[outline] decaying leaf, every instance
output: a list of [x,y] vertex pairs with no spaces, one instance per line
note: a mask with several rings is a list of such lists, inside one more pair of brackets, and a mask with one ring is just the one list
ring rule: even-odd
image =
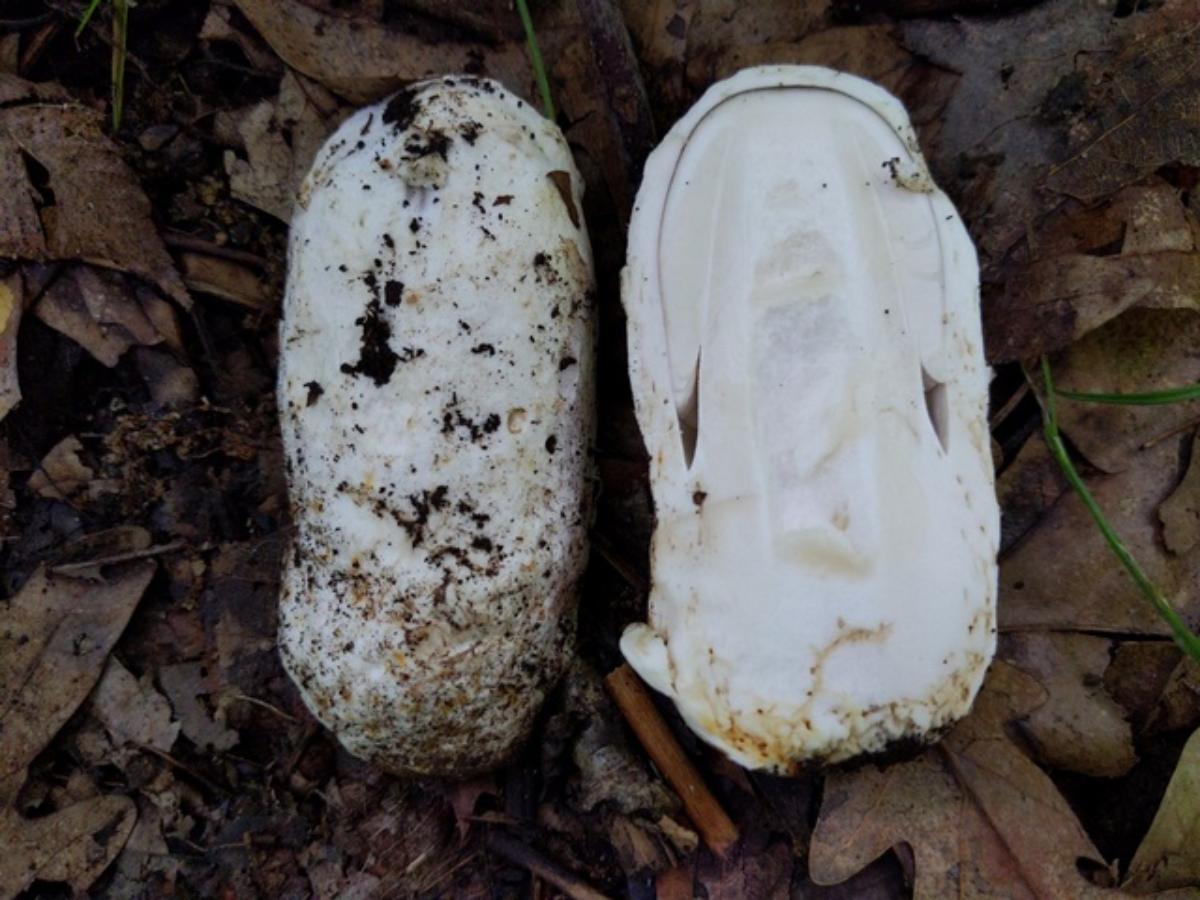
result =
[[1082,55],[1078,62],[1087,92],[1084,102],[1094,115],[1081,119],[1069,157],[1050,172],[1046,183],[1053,189],[1088,201],[1103,197],[1169,163],[1200,165],[1200,112],[1195,101],[1200,82],[1195,45],[1200,29],[1200,8],[1191,0],[1167,0],[1153,17],[1137,17],[1114,52]]
[[1028,714],[1021,724],[1021,730],[1031,741],[1040,761],[1049,767],[1097,777],[1115,778],[1127,773],[1136,762],[1131,729],[1124,710],[1106,693],[1103,677],[1110,662],[1111,641],[1105,638],[1069,632],[1053,633],[1032,632],[1007,635],[1001,639],[1000,656],[1040,682],[1048,693],[1046,702]]
[[834,774],[827,779],[824,802],[811,844],[810,869],[815,882],[830,885],[844,880],[902,841],[911,846],[915,861],[914,897],[1083,898],[1102,893],[1080,875],[1076,862],[1081,859],[1101,864],[1101,856],[1050,779],[1005,736],[1005,724],[1040,707],[1047,693],[1034,680],[1002,662],[996,662],[970,716],[956,726],[940,745],[911,762]]
[[906,21],[901,25],[906,46],[935,64],[962,75],[945,109],[938,140],[931,147],[930,161],[936,181],[951,194],[977,242],[986,279],[994,276],[1011,247],[1025,236],[1028,225],[1044,211],[1044,201],[1036,192],[1037,174],[1065,156],[1063,142],[1064,119],[1071,115],[1075,101],[1076,61],[1081,54],[1103,45],[1126,20],[1114,21],[1110,8],[1089,0],[1048,0],[1000,17],[960,17]]
[[28,484],[30,489],[41,496],[57,499],[67,499],[87,487],[96,473],[81,460],[79,455],[84,447],[77,437],[69,436],[56,444],[47,454],[30,477]]
[[0,279],[0,422],[19,401],[21,396],[17,367],[17,338],[24,305],[24,288],[20,270],[15,270]]
[[36,879],[69,884],[77,894],[82,894],[109,865],[124,846],[136,822],[136,807],[129,798],[121,796],[105,796],[79,802],[49,815],[35,819],[23,819],[13,808],[0,811],[0,900],[9,900],[26,889]]
[[1016,544],[1040,519],[1069,487],[1058,464],[1054,459],[1041,435],[1035,434],[1026,440],[1012,461],[996,479],[997,496],[1002,510],[1000,549],[1002,555]]
[[[838,26],[817,32],[792,43],[770,42],[732,45],[712,58],[712,72],[704,72],[711,78],[726,77],[745,67],[766,64],[799,64],[827,66],[875,81],[903,99],[926,144],[936,130],[940,112],[946,103],[957,78],[952,74],[917,59],[902,43],[897,29],[889,25]],[[695,80],[701,73],[699,60],[689,65],[689,73]]]
[[[180,257],[186,283],[191,290],[216,296],[254,310],[263,311],[275,305],[277,299],[267,288],[263,280],[248,267],[235,261],[195,252],[184,252]],[[247,185],[237,185],[237,179],[231,176],[234,195],[264,210],[267,203],[278,204],[281,186],[271,184],[270,193],[255,198]],[[290,204],[294,195],[288,195],[288,213],[290,216]],[[298,186],[298,181],[290,185],[293,192]],[[248,165],[238,159],[239,164]]]
[[[319,148],[349,111],[317,83],[296,75],[289,70],[284,73],[276,99],[262,101],[239,114],[235,126],[246,152],[246,159],[241,159],[232,151],[226,151],[224,162],[233,196],[269,213],[284,222],[289,222],[299,186]],[[255,296],[244,283],[233,285],[219,276],[228,273],[226,269],[212,270],[222,262],[189,253],[185,263],[186,276],[201,283],[195,286],[239,302]]]
[[143,561],[116,568],[105,583],[98,584],[63,576],[52,576],[40,568],[14,597],[0,603],[0,765],[0,782],[6,782],[23,771],[93,689],[109,652],[129,620],[155,570],[155,562]]
[[54,278],[32,311],[41,321],[80,344],[96,359],[110,368],[116,365],[122,355],[132,346],[153,346],[164,341],[157,325],[165,324],[167,333],[177,332],[171,307],[150,291],[141,291],[122,274],[86,266],[70,266]]
[[[0,114],[0,196],[0,256],[45,260],[81,260],[143,277],[187,309],[190,298],[153,223],[149,201],[113,143],[101,132],[101,118],[95,111],[75,104],[29,102],[2,107]],[[25,95],[31,99],[36,93],[35,86],[29,85]]]
[[1189,466],[1183,480],[1158,508],[1158,516],[1163,526],[1163,541],[1171,552],[1184,555],[1200,544],[1200,433],[1196,434],[1191,447],[1191,456]]
[[129,742],[166,752],[170,750],[180,730],[180,724],[172,721],[171,708],[166,699],[146,679],[140,682],[115,658],[109,660],[100,681],[90,699],[91,713],[103,723],[116,743]]
[[205,684],[203,666],[198,661],[167,666],[160,673],[160,682],[171,703],[184,735],[198,747],[218,752],[227,751],[238,742],[238,733],[215,721],[199,698],[212,692]]
[[764,900],[789,900],[792,870],[795,863],[790,842],[779,839],[772,840],[763,832],[754,831],[750,834],[740,848],[725,859],[709,855],[702,858],[697,869],[697,881],[704,886],[709,900],[740,900],[744,898],[760,898]]
[[389,27],[366,18],[326,15],[296,0],[236,0],[239,9],[287,64],[355,104],[362,104],[376,100],[408,81],[449,72],[464,72],[491,76],[525,99],[531,98],[531,74],[521,45],[513,41],[492,48],[449,40],[427,41],[412,33]]
[[567,705],[572,715],[586,723],[572,750],[572,758],[579,772],[575,787],[578,793],[576,802],[581,809],[590,811],[607,801],[626,816],[641,811],[658,816],[677,810],[679,804],[662,783],[648,773],[631,750],[622,730],[620,716],[595,672],[583,662],[576,660],[568,671],[565,682]]
[[[1067,491],[1001,563],[999,617],[1001,630],[1075,630],[1128,635],[1168,635],[1168,629],[1126,574],[1077,496]],[[1200,571],[1200,550],[1179,555],[1167,553],[1160,542],[1154,516],[1158,506],[1179,480],[1178,440],[1162,442],[1133,456],[1124,472],[1084,479],[1111,523],[1151,579],[1190,621],[1200,612],[1200,598],[1195,595],[1196,572]]]
[[[1055,386],[1061,391],[1128,393],[1160,390],[1200,382],[1200,356],[1193,351],[1200,345],[1200,311],[1135,308],[1082,338],[1052,360]],[[1147,406],[1108,405],[1061,400],[1058,405],[1059,426],[1089,463],[1106,472],[1118,472],[1131,465],[1146,445],[1177,432],[1200,419],[1200,402]]]
[[1124,888],[1133,893],[1146,893],[1174,888],[1193,887],[1200,883],[1200,731],[1195,731],[1186,744],[1151,827],[1132,860]]
[[984,309],[989,358],[997,363],[1057,351],[1135,305],[1167,309],[1199,309],[1200,303],[1200,256],[1194,252],[1197,223],[1182,201],[1181,191],[1158,180],[1128,187],[1098,207],[1051,215],[1027,236],[1035,255],[1032,261],[1016,267],[1006,280],[1004,293]]

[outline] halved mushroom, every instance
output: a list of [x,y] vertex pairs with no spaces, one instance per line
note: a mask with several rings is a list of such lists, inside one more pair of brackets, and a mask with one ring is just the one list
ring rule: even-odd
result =
[[712,87],[649,158],[633,216],[622,292],[628,318],[630,370],[638,417],[650,457],[655,516],[649,625],[632,625],[621,640],[624,655],[645,680],[673,699],[692,730],[745,766],[787,772],[813,761],[832,762],[884,750],[895,741],[931,739],[969,709],[994,651],[998,523],[986,415],[988,369],[982,356],[976,252],[949,199],[933,185],[902,104],[875,84],[814,66],[749,69]]
[[560,130],[493,81],[453,77],[423,82],[346,120],[314,161],[293,220],[281,337],[278,392],[295,532],[284,575],[279,642],[284,664],[314,714],[354,753],[396,772],[462,776],[501,764],[527,735],[543,699],[564,669],[573,640],[577,582],[585,566],[588,453],[593,417],[593,275],[588,236],[579,215],[582,183]]

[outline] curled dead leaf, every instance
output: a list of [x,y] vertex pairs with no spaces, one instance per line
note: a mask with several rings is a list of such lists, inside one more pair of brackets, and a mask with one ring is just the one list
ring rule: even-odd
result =
[[1095,777],[1116,778],[1126,774],[1138,761],[1133,744],[1132,732],[1124,711],[1105,690],[1103,676],[1110,662],[1111,641],[1105,638],[1069,632],[1028,632],[1002,636],[999,654],[1002,658],[1038,680],[1048,691],[1046,702],[1028,714],[1021,724],[1021,730],[1030,740],[1040,761],[1052,769],[1071,771]]
[[529,99],[531,75],[521,45],[515,42],[492,47],[450,40],[435,43],[369,19],[327,15],[296,0],[236,0],[239,9],[287,64],[355,104],[376,100],[409,81],[452,71],[494,76],[517,94]]
[[1188,739],[1150,829],[1136,852],[1123,888],[1132,893],[1146,893],[1174,888],[1193,888],[1200,883],[1200,730]]
[[[150,203],[114,144],[102,133],[100,116],[91,109],[70,103],[23,102],[0,107],[0,213],[0,256],[40,260],[79,260],[141,276],[185,308],[191,306],[188,294],[152,221]],[[37,96],[36,85],[24,88],[25,100]]]
[[853,875],[894,845],[908,843],[915,858],[914,897],[1084,897],[1102,894],[1079,874],[1077,860],[1090,860],[1103,867],[1103,859],[1050,779],[1006,737],[1005,724],[1040,707],[1047,693],[1035,680],[1003,662],[995,662],[972,713],[955,727],[942,743],[911,762],[832,774],[826,781],[825,797],[811,843],[810,872],[817,884],[836,884]]
[[36,571],[4,608],[4,626],[0,633],[0,782],[9,781],[25,769],[92,690],[111,649],[129,621],[157,566],[151,561],[142,561],[115,568],[106,582],[98,584],[68,577],[49,575],[43,568]]
[[19,403],[21,396],[17,366],[17,339],[25,298],[23,281],[19,269],[0,278],[0,422]]
[[137,820],[136,806],[129,798],[121,796],[104,796],[76,803],[49,815],[34,819],[24,819],[13,809],[0,809],[0,845],[5,849],[0,855],[0,900],[10,900],[38,879],[50,882],[66,882],[78,894],[83,894],[122,850]]
[[[1001,630],[1075,630],[1127,635],[1167,635],[1169,630],[1129,579],[1078,497],[1072,492],[1064,493],[1029,533],[1001,562],[999,617]],[[1200,552],[1194,550],[1184,555],[1167,554],[1159,539],[1155,516],[1158,505],[1179,480],[1178,442],[1166,441],[1136,454],[1122,473],[1089,477],[1085,481],[1117,533],[1152,580],[1191,622],[1200,614],[1200,598],[1193,593],[1200,562]]]
[[[1130,393],[1160,390],[1200,382],[1200,357],[1194,351],[1200,344],[1200,311],[1134,308],[1077,341],[1053,360],[1054,383],[1060,391]],[[1064,401],[1058,403],[1059,426],[1078,450],[1091,463],[1105,472],[1118,472],[1131,465],[1147,447],[1200,421],[1200,403],[1194,401],[1152,406],[1130,406]]]

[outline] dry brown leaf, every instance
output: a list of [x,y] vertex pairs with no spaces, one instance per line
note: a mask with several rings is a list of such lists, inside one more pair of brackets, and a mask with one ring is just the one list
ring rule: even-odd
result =
[[755,833],[748,836],[740,847],[723,859],[707,854],[698,861],[696,879],[706,889],[708,900],[742,900],[748,898],[767,900],[785,900],[789,898],[792,872],[795,862],[790,842],[783,840],[770,841],[765,833]]
[[121,274],[88,266],[69,266],[53,280],[33,309],[34,314],[46,324],[80,344],[98,361],[111,368],[130,347],[155,345],[162,342],[163,338],[142,301],[143,297],[152,304],[166,304],[148,292],[140,295],[135,286]]
[[1183,204],[1179,189],[1158,180],[1124,189],[1098,207],[1050,215],[1028,238],[1037,255],[1033,261],[1014,267],[1005,284],[1004,293],[984,309],[989,359],[998,363],[1058,350],[1136,305],[1167,309],[1200,309],[1200,257],[1194,252],[1196,223]]
[[[1053,360],[1054,385],[1062,391],[1117,393],[1145,392],[1183,386],[1200,381],[1200,357],[1194,350],[1200,343],[1200,311],[1134,308],[1080,339]],[[1105,472],[1118,472],[1131,465],[1143,447],[1163,436],[1175,433],[1200,419],[1200,402],[1145,406],[1106,405],[1063,400],[1057,405],[1060,428],[1088,461]]]
[[63,576],[52,576],[39,568],[15,596],[0,604],[3,626],[0,630],[0,782],[7,782],[22,772],[78,707],[95,685],[108,654],[127,624],[155,570],[155,562],[143,561],[115,567],[107,583],[98,584]]
[[1131,28],[1114,52],[1084,54],[1077,60],[1088,92],[1084,102],[1092,115],[1082,118],[1073,136],[1073,148],[1068,158],[1049,172],[1047,183],[1052,189],[1088,201],[1099,199],[1173,162],[1200,166],[1200,109],[1194,100],[1200,88],[1200,58],[1196,53],[1196,40],[1200,32],[1200,9],[1193,0],[1168,0],[1151,14],[1131,17]]
[[146,678],[140,682],[116,658],[110,658],[104,672],[90,699],[90,711],[106,728],[116,743],[131,742],[166,752],[170,750],[180,730],[180,724],[172,721],[171,706]]
[[681,65],[685,57],[687,46],[687,37],[690,24],[700,4],[699,0],[623,0],[620,4],[622,13],[641,62],[652,69]]
[[1151,827],[1132,860],[1124,888],[1133,894],[1200,886],[1200,731],[1195,731],[1186,743]]
[[408,81],[450,72],[466,72],[494,77],[526,100],[532,96],[530,71],[520,43],[505,43],[493,48],[450,40],[436,42],[423,40],[418,36],[368,19],[326,15],[295,0],[236,0],[238,8],[286,63],[350,101],[359,104],[377,100]]
[[1200,727],[1200,664],[1188,657],[1182,656],[1164,683],[1157,703],[1146,725],[1146,734]]
[[[1128,635],[1169,635],[1169,630],[1128,577],[1076,494],[1068,491],[1000,564],[1000,631],[1033,630],[1075,630]],[[1193,590],[1200,567],[1200,550],[1181,555],[1168,554],[1160,543],[1155,522],[1156,507],[1178,482],[1178,441],[1165,441],[1134,456],[1125,471],[1115,475],[1101,475],[1084,479],[1113,527],[1150,577],[1189,621],[1200,615],[1200,599]]]
[[[238,114],[235,126],[246,152],[247,159],[241,159],[232,151],[226,151],[224,163],[233,196],[284,221],[289,222],[299,186],[320,147],[349,111],[320,85],[289,71],[284,73],[276,99],[263,101]],[[243,297],[254,297],[244,278],[238,279],[227,271],[217,268],[224,261],[187,253],[185,276],[193,287],[239,302],[246,302]]]
[[137,275],[149,281],[185,308],[190,306],[190,298],[153,223],[149,201],[113,143],[103,134],[97,112],[71,103],[32,103],[0,107],[0,170],[9,181],[0,185],[0,255],[33,259],[80,260]]
[[[264,311],[275,305],[277,300],[267,288],[262,279],[249,268],[235,261],[195,252],[183,252],[180,257],[186,283],[191,290],[212,295],[257,311]],[[231,182],[236,197],[270,212],[263,204],[267,202],[277,203],[279,186],[272,185],[273,196],[268,199],[262,194],[256,201],[245,184],[239,187]],[[284,188],[293,191],[298,188],[298,182],[284,181]],[[293,195],[289,195],[288,215]],[[299,178],[304,177],[301,170]]]
[[246,34],[242,29],[233,24],[229,7],[221,3],[212,3],[197,38],[204,41],[226,41],[236,44],[243,53],[250,64],[260,71],[274,74],[284,72],[284,67],[279,57],[254,36]]
[[18,70],[21,35],[18,30],[0,37],[0,72],[15,75]]
[[9,900],[26,889],[35,879],[68,884],[81,896],[120,852],[134,827],[137,817],[135,804],[124,796],[106,796],[79,802],[49,815],[34,819],[24,819],[13,809],[0,809],[0,900]]
[[174,709],[175,716],[180,722],[182,733],[199,748],[220,752],[227,751],[237,743],[239,737],[237,732],[215,721],[198,697],[212,693],[205,683],[203,666],[198,661],[164,667],[159,674],[159,680]]
[[1104,674],[1105,689],[1127,712],[1138,734],[1144,733],[1146,723],[1155,712],[1165,689],[1180,661],[1182,652],[1170,640],[1124,640],[1114,648],[1111,662]]
[[91,482],[95,474],[94,470],[83,463],[79,456],[84,447],[77,437],[71,435],[57,443],[45,456],[29,479],[28,487],[40,496],[65,500],[76,494]]
[[1192,441],[1189,467],[1182,481],[1158,508],[1158,516],[1163,526],[1163,541],[1170,551],[1177,554],[1185,554],[1195,548],[1200,541],[1200,431]]
[[1068,487],[1065,477],[1041,435],[1036,433],[1027,439],[1011,462],[996,479],[996,493],[1002,511],[1000,548],[1001,554],[1007,553],[1040,520],[1042,516],[1059,498]]
[[21,396],[17,365],[17,338],[24,305],[24,288],[20,270],[15,270],[0,279],[0,422],[19,403]]
[[1039,707],[1047,696],[1035,680],[1002,662],[995,663],[969,717],[958,724],[939,745],[912,762],[832,774],[826,781],[824,801],[811,845],[810,871],[817,884],[833,884],[843,881],[898,843],[910,844],[915,860],[914,898],[1084,898],[1103,894],[1080,875],[1076,860],[1091,860],[1102,865],[1102,858],[1049,778],[1014,746],[1005,734],[1006,723]]
[[776,0],[698,0],[687,32],[688,56],[692,58],[730,47],[776,42],[795,42],[830,25],[830,0],[814,0],[804,3],[781,3]]
[[1048,0],[1001,17],[955,18],[905,21],[901,26],[906,46],[936,65],[962,75],[944,111],[943,124],[929,156],[936,180],[954,199],[977,243],[986,279],[995,276],[1010,248],[1026,236],[1029,225],[1044,211],[1044,200],[1035,192],[1036,174],[1064,156],[1062,116],[1069,114],[1072,87],[1078,79],[1076,60],[1082,55],[1106,44],[1114,30],[1128,28],[1128,20],[1115,20],[1109,7],[1089,0]]
[[1132,733],[1124,711],[1105,690],[1103,676],[1110,662],[1111,640],[1071,632],[1006,634],[1001,640],[1000,657],[1038,680],[1048,691],[1047,701],[1029,714],[1021,724],[1021,730],[1031,741],[1039,760],[1050,768],[1075,772],[1095,777],[1114,778],[1126,774],[1138,761],[1133,745]]

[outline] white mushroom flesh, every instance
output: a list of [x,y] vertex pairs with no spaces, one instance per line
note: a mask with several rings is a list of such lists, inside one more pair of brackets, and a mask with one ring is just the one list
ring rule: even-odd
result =
[[621,643],[627,659],[650,684],[673,699],[691,729],[743,765],[783,772],[883,751],[897,741],[927,741],[969,710],[994,651],[998,524],[986,414],[989,373],[982,354],[976,253],[949,199],[933,185],[902,104],[881,88],[850,76],[811,66],[750,69],[712,87],[672,130],[647,163],[631,226],[623,293],[628,319],[630,369],[638,416],[649,454],[655,515],[649,624],[630,626]]

